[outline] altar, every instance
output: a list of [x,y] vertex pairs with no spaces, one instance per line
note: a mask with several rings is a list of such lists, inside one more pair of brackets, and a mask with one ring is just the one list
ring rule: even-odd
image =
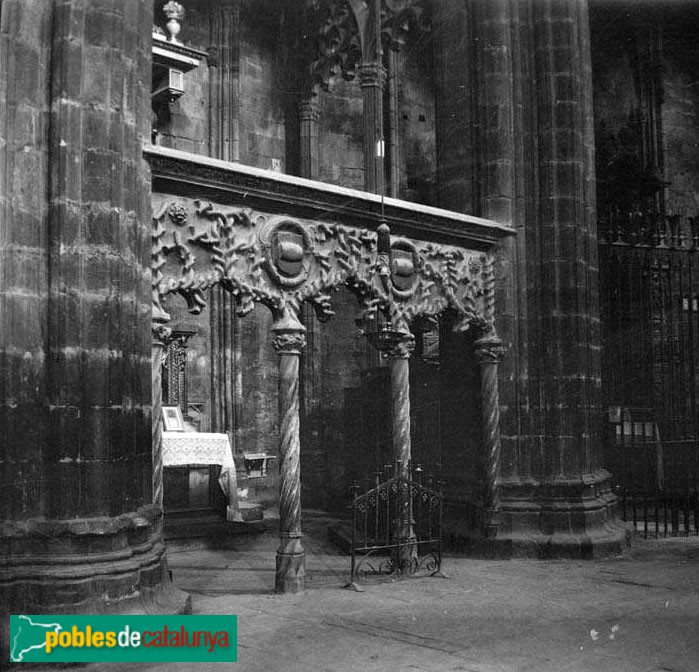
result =
[[228,434],[216,433],[172,431],[163,431],[162,439],[163,467],[192,467],[214,465],[221,465],[221,471],[218,482],[227,500],[227,521],[241,521],[238,506],[236,470]]

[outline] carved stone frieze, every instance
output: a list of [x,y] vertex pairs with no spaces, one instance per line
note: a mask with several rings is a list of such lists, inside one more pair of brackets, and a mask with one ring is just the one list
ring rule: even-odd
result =
[[[482,331],[492,322],[494,283],[491,257],[487,252],[394,237],[388,254],[378,255],[376,231],[353,228],[337,221],[319,221],[262,212],[187,198],[154,193],[153,252],[152,256],[154,309],[163,313],[163,300],[170,294],[181,294],[192,313],[199,313],[206,304],[208,291],[219,284],[236,298],[238,314],[245,315],[258,303],[267,306],[277,318],[288,310],[298,315],[304,302],[313,306],[321,321],[334,315],[330,296],[344,285],[358,297],[363,320],[381,316],[383,323],[407,332],[415,318],[435,316],[450,307],[458,316],[456,329],[463,330],[474,327]],[[175,221],[169,214],[174,211],[181,214]]]

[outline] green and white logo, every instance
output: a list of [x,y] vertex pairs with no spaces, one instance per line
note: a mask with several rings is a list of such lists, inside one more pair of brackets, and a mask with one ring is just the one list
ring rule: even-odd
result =
[[139,615],[124,616],[106,615],[11,615],[10,620],[10,662],[237,662],[237,617],[228,615],[151,616]]

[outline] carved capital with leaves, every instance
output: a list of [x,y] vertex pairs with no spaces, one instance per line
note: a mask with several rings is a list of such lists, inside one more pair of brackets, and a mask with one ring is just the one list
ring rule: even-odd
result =
[[272,339],[273,346],[277,354],[282,355],[300,355],[306,345],[306,329],[299,321],[295,313],[287,308],[281,314],[272,327],[273,338]]
[[496,334],[488,334],[478,339],[475,342],[476,347],[475,352],[478,363],[482,365],[491,364],[496,364],[506,355],[506,350],[503,346],[501,341]]

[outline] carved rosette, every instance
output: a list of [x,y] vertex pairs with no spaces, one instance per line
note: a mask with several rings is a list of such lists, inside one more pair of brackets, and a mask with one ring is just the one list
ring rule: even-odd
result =
[[182,203],[176,202],[172,202],[168,208],[168,216],[173,223],[178,226],[182,226],[186,223],[187,219],[187,211],[185,207]]

